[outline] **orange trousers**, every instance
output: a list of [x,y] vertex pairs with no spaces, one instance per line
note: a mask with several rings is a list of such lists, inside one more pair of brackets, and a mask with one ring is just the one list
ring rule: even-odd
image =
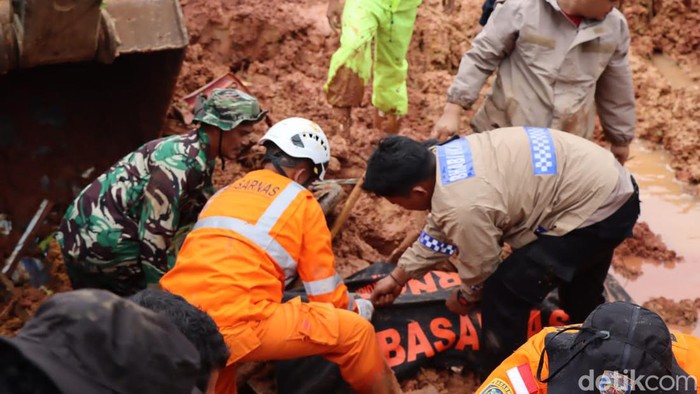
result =
[[[303,304],[298,297],[286,303],[282,303],[267,320],[249,323],[250,327],[260,340],[260,345],[238,361],[258,361],[279,360],[318,355],[338,365],[345,381],[358,393],[400,393],[400,388],[379,347],[373,326],[354,312],[336,308],[331,304],[311,302]],[[236,393],[236,363],[229,365],[220,372],[216,387],[216,394],[227,394]],[[285,388],[278,388],[282,393]]]

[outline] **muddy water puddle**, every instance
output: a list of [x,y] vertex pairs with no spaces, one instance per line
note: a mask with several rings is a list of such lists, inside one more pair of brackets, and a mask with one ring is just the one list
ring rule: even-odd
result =
[[654,54],[651,58],[651,63],[661,72],[664,77],[674,89],[681,89],[692,85],[695,83],[679,66],[672,58],[664,54]]
[[[640,220],[646,222],[652,231],[660,236],[669,249],[674,250],[683,260],[679,262],[668,262],[660,263],[636,257],[625,258],[625,263],[634,266],[641,266],[643,274],[634,280],[626,279],[618,275],[616,277],[636,302],[641,304],[654,297],[664,297],[678,301],[685,298],[694,299],[700,297],[700,200],[685,192],[683,184],[675,179],[674,174],[669,165],[670,157],[668,153],[662,150],[652,150],[641,142],[634,142],[631,147],[630,158],[626,166],[633,174],[639,185],[642,204]],[[700,327],[696,327],[694,331],[696,335],[700,334]]]

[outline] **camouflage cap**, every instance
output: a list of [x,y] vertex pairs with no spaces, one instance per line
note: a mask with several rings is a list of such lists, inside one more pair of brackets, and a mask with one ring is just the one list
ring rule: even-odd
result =
[[214,89],[208,98],[200,105],[195,105],[194,116],[194,120],[214,126],[226,131],[230,130],[236,127],[241,123],[247,121],[255,123],[263,119],[268,111],[262,111],[256,98],[239,90],[233,89]]

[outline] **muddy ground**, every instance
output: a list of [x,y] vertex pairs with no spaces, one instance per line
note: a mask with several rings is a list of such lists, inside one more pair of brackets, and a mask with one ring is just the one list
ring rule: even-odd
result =
[[[293,116],[303,116],[318,122],[330,136],[334,156],[328,177],[333,178],[360,177],[373,145],[382,137],[371,128],[372,110],[369,104],[369,91],[365,92],[364,106],[354,112],[350,139],[336,135],[330,110],[322,91],[330,57],[337,46],[338,35],[333,34],[325,19],[325,0],[301,0],[281,2],[262,2],[255,0],[181,0],[191,41],[177,87],[176,100],[231,69],[246,82],[275,120]],[[628,17],[633,38],[631,59],[638,102],[638,136],[668,150],[673,156],[672,165],[679,179],[696,186],[700,181],[700,104],[699,78],[700,47],[700,0],[624,0],[623,10]],[[409,56],[409,114],[403,122],[401,134],[424,140],[445,103],[445,93],[471,38],[479,32],[480,0],[459,0],[452,15],[444,15],[439,0],[426,0],[420,9]],[[406,212],[382,200],[363,194],[334,244],[340,273],[349,274],[375,261],[386,259],[408,234],[420,227],[425,215]],[[678,259],[646,225],[639,224],[634,239],[626,241],[616,254],[614,267],[625,276],[643,275],[642,269],[626,262],[625,256],[638,256],[664,263]],[[0,333],[9,334],[17,330],[47,292],[25,287],[15,290],[15,296],[0,308]],[[471,391],[476,387],[473,379],[450,372],[428,371],[402,384],[406,390],[413,390],[432,385],[438,392]],[[670,322],[688,325],[697,321],[697,302],[686,301],[677,304],[667,300],[656,300],[648,304]],[[649,61],[655,53],[661,53],[679,63],[689,83],[674,88]],[[239,163],[227,163],[226,171],[215,172],[216,185],[222,186],[238,177],[257,161],[252,153]],[[68,289],[61,264],[52,264],[54,278],[47,288],[49,292]],[[187,130],[172,110],[166,126],[166,133]],[[53,248],[47,261],[55,263],[57,256]],[[472,110],[463,115],[463,125],[467,125]]]
[[[700,0],[636,0],[624,2],[623,10],[628,19],[632,36],[633,53],[631,60],[638,102],[638,136],[660,144],[672,154],[672,165],[679,179],[690,182],[695,185],[695,194],[700,180],[700,115],[700,83],[700,28]],[[661,70],[652,66],[648,60],[655,54],[662,54],[679,63],[684,75],[678,77],[673,85],[662,74]]]
[[[321,0],[307,0],[262,6],[253,1],[238,1],[236,5],[220,0],[207,2],[207,8],[197,1],[185,0],[183,4],[192,42],[178,87],[178,95],[183,95],[231,69],[247,82],[276,120],[291,116],[306,116],[318,122],[331,136],[334,160],[329,177],[350,177],[360,175],[374,143],[382,136],[371,128],[372,112],[369,102],[369,89],[365,93],[364,107],[354,111],[350,141],[334,133],[335,127],[322,90],[330,57],[337,45],[337,38],[326,23],[325,2]],[[691,127],[697,120],[692,105],[700,102],[692,99],[697,88],[673,89],[648,61],[653,53],[662,51],[690,65],[698,63],[693,50],[700,40],[691,32],[678,32],[677,18],[692,19],[699,2],[655,2],[649,11],[646,3],[624,2],[624,11],[630,13],[630,29],[633,34],[633,53],[631,57],[639,106],[639,136],[664,145],[672,151],[680,179],[698,182],[700,178],[693,165],[699,161],[697,127]],[[453,15],[443,15],[439,0],[428,0],[421,6],[409,55],[409,114],[402,125],[402,134],[418,138],[427,138],[429,130],[445,102],[445,92],[458,66],[461,55],[469,46],[469,40],[480,30],[477,21],[480,11],[478,0],[459,0]],[[383,201],[364,195],[355,207],[355,212],[335,244],[340,268],[354,270],[388,255],[412,228],[417,228],[423,220],[423,215],[412,215]],[[231,170],[221,180],[223,184],[236,177],[236,170]],[[473,111],[467,111],[462,119],[465,126]],[[658,249],[658,240],[651,236],[652,249]],[[672,30],[657,28],[661,22]],[[630,249],[640,249],[639,241]],[[285,23],[275,23],[283,18]]]

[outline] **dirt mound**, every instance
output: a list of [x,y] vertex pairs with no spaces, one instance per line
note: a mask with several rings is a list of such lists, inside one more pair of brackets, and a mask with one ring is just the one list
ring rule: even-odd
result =
[[38,289],[32,287],[28,284],[16,287],[11,293],[6,295],[6,299],[2,300],[2,307],[0,310],[0,335],[13,335],[21,328],[25,321],[31,317],[44,299],[54,293],[71,290],[71,287],[62,260],[61,252],[56,242],[52,241],[50,245],[44,262],[50,278],[48,283],[43,287]]
[[698,319],[698,308],[700,308],[700,297],[694,300],[688,299],[684,299],[678,302],[661,297],[659,297],[644,303],[644,307],[659,314],[667,324],[676,325],[685,327],[690,326],[696,323]]
[[[636,0],[624,2],[623,10],[628,20],[633,43],[631,61],[634,77],[637,105],[638,123],[637,132],[639,137],[658,143],[672,153],[672,165],[679,179],[697,184],[700,183],[700,137],[697,132],[700,127],[700,118],[696,115],[700,109],[700,31],[700,0]],[[668,76],[661,73],[650,61],[653,54],[665,54],[680,64],[681,86],[673,88],[669,82]]]
[[634,0],[632,1],[624,1],[622,10],[628,21],[635,52],[648,56],[653,52],[659,52],[668,54],[685,64],[691,66],[689,70],[700,64],[700,30],[696,29],[700,22],[700,0]]
[[682,260],[674,251],[668,249],[660,237],[652,232],[647,224],[643,222],[639,222],[635,226],[633,233],[633,237],[626,240],[615,250],[612,265],[616,272],[629,279],[634,279],[643,273],[642,261],[652,262],[658,264],[672,264]]
[[637,98],[638,122],[637,132],[639,137],[660,144],[672,154],[672,165],[679,179],[697,184],[700,180],[700,136],[697,132],[700,128],[700,119],[697,115],[700,111],[700,85],[696,83],[682,88],[673,88],[661,72],[648,61],[636,56],[632,56],[631,61]]

